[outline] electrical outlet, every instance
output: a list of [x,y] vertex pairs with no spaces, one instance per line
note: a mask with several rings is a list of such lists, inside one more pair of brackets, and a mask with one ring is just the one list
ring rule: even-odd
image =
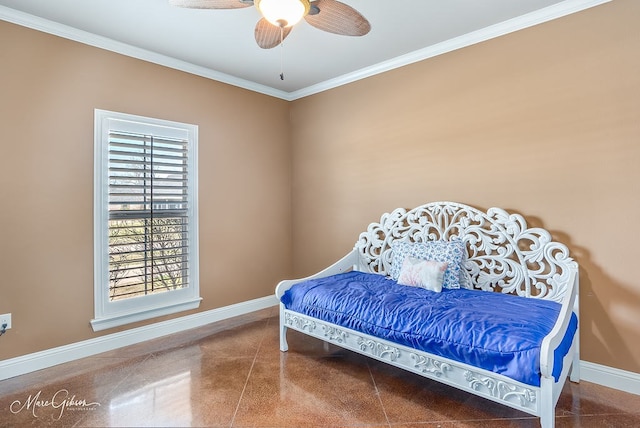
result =
[[0,328],[5,324],[7,325],[5,329],[7,330],[11,328],[12,326],[11,317],[11,313],[7,313],[9,314],[4,314],[0,315]]

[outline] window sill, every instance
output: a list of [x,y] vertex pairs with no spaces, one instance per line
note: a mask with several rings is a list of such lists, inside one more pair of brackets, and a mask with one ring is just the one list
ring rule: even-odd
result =
[[121,313],[93,319],[90,321],[93,331],[100,331],[128,324],[157,317],[198,308],[202,299],[199,298],[183,302],[172,305],[152,308],[144,310],[137,310],[131,313]]

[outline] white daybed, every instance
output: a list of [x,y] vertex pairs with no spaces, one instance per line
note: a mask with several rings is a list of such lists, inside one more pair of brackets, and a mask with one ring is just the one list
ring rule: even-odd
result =
[[[459,273],[463,289],[473,289],[474,291],[459,290],[473,296],[481,296],[474,293],[493,292],[516,295],[518,305],[529,298],[556,302],[551,304],[558,308],[556,320],[550,320],[549,332],[542,337],[535,362],[536,377],[532,382],[476,366],[475,359],[457,355],[454,359],[436,349],[431,352],[420,350],[409,343],[386,339],[361,328],[351,328],[288,308],[280,303],[280,351],[287,351],[286,331],[288,327],[325,341],[539,417],[543,428],[553,428],[555,422],[555,407],[566,379],[579,382],[579,331],[577,326],[578,311],[578,264],[570,258],[566,246],[553,241],[548,231],[540,228],[529,228],[522,216],[491,207],[486,213],[469,206],[452,202],[433,202],[408,211],[400,208],[383,215],[379,223],[373,223],[361,234],[353,250],[333,265],[310,277],[279,282],[276,290],[277,297],[290,303],[294,284],[309,284],[309,281],[322,281],[347,274],[363,276],[379,281],[393,270],[394,258],[392,245],[397,248],[397,242],[423,243],[461,240],[467,256],[462,260]],[[503,321],[499,308],[490,321],[498,326]],[[392,278],[383,283],[390,288],[399,287]],[[392,316],[397,324],[405,314]],[[535,300],[526,300],[528,307],[536,303]],[[440,295],[454,295],[454,291],[446,291]],[[377,326],[383,330],[393,326]],[[567,333],[573,323],[572,334]]]

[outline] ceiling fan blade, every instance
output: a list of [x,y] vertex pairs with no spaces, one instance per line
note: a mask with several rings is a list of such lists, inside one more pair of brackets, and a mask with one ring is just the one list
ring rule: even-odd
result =
[[265,18],[261,18],[258,22],[255,28],[255,38],[258,45],[264,49],[270,49],[277,46],[288,36],[291,31],[292,27],[284,28],[283,29],[270,23]]
[[253,0],[169,0],[169,5],[176,6],[187,8],[204,9],[229,9],[244,8],[253,6]]
[[335,34],[351,36],[363,36],[370,32],[371,26],[367,19],[356,10],[345,4],[335,0],[318,0],[311,3],[312,8],[319,11],[314,14],[311,13],[305,16],[305,20],[311,25],[321,30]]

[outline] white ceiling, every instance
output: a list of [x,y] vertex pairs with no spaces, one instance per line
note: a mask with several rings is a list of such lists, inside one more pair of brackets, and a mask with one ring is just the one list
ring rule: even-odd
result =
[[[166,0],[0,0],[0,19],[179,69],[270,95],[291,100],[375,74],[582,10],[609,1],[603,0],[342,0],[364,15],[372,25],[371,33],[363,37],[346,37],[323,32],[302,21],[293,30],[282,47],[264,50],[255,45],[254,28],[260,17],[255,7],[231,10],[200,10],[171,7]],[[279,80],[282,60],[285,80]]]

